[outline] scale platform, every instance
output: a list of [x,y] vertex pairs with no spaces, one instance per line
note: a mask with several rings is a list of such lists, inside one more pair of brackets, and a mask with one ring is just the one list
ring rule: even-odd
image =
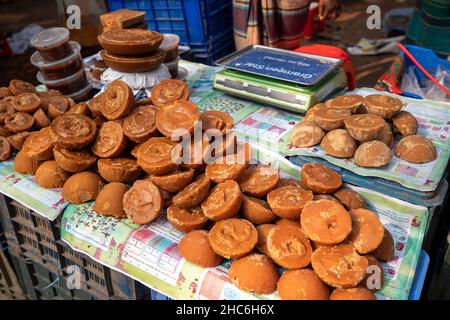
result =
[[303,113],[316,104],[340,93],[347,89],[347,80],[345,72],[340,67],[342,60],[305,54],[284,50],[254,45],[234,53],[217,61],[216,64],[225,68],[215,75],[214,84],[214,89],[239,97],[283,108],[292,111]]

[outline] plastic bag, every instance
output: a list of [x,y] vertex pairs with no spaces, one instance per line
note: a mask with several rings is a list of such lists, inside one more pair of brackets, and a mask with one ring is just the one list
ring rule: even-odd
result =
[[[425,99],[444,102],[450,102],[450,99],[444,91],[430,80],[424,77],[422,83],[419,83],[414,71],[415,67],[411,66],[404,72],[402,83],[401,90],[412,93],[420,96]],[[448,88],[450,85],[450,70],[444,68],[440,65],[437,66],[436,72],[433,76],[442,84]]]

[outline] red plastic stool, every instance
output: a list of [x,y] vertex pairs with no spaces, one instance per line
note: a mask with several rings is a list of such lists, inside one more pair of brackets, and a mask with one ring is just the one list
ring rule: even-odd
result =
[[310,39],[314,36],[313,35],[322,31],[323,31],[325,25],[325,21],[318,21],[320,20],[315,21],[315,16],[318,16],[318,9],[319,7],[317,2],[312,2],[309,8],[307,20],[303,31],[303,38],[306,39]]
[[316,44],[308,46],[303,46],[296,49],[293,51],[309,54],[322,56],[327,57],[340,59],[344,61],[342,67],[346,73],[347,77],[348,86],[349,90],[355,89],[356,85],[355,69],[347,52],[337,47],[333,46],[326,45],[320,44]]

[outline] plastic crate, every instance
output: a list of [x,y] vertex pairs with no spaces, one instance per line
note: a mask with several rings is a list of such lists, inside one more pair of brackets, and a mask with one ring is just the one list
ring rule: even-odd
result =
[[109,11],[113,11],[124,8],[143,11],[146,12],[145,22],[149,25],[149,29],[158,31],[162,33],[174,33],[179,35],[181,42],[188,45],[205,43],[211,38],[219,37],[227,33],[232,32],[232,6],[230,0],[143,0],[139,1],[131,0],[108,0]]
[[22,288],[21,288],[10,257],[7,251],[3,250],[4,251],[0,250],[0,300],[19,300],[24,299]]

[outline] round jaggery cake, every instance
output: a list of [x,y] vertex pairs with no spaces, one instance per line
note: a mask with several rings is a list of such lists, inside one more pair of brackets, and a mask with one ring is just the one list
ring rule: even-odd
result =
[[382,267],[379,261],[374,257],[370,254],[365,255],[368,261],[368,268],[364,278],[358,286],[366,288],[373,292],[380,290],[384,285],[384,272]]
[[94,154],[101,158],[111,158],[119,156],[125,149],[127,145],[127,139],[122,130],[121,126],[118,122],[112,121],[107,122],[103,123],[97,133],[96,137],[93,142],[91,149]]
[[342,188],[333,193],[334,197],[338,199],[347,210],[361,208],[365,208],[366,206],[364,200],[359,193],[351,189],[343,188]]
[[271,166],[256,166],[248,169],[243,173],[239,180],[239,185],[244,193],[256,197],[262,197],[266,196],[269,192],[276,188],[279,178],[279,171]]
[[376,115],[370,114],[356,114],[358,115],[353,115],[345,119],[345,127],[351,136],[356,140],[362,142],[370,141],[376,139],[382,129],[386,123],[382,117]]
[[341,177],[339,173],[323,165],[319,164],[308,163],[303,166],[301,172],[301,177],[302,181],[309,189],[315,193],[331,193],[335,191],[341,187],[342,183]]
[[103,94],[100,105],[100,110],[102,114],[106,119],[111,120],[116,120],[122,118],[126,116],[131,112],[135,105],[134,95],[131,89],[124,81],[120,80],[116,80],[109,84]]
[[384,227],[377,215],[373,212],[367,209],[360,208],[358,209],[353,209],[349,211],[353,224],[353,228],[351,233],[349,239],[351,243],[360,254],[365,254],[373,251],[378,248],[381,243],[383,239],[384,233]]
[[341,203],[338,199],[331,195],[327,194],[315,194],[313,198],[314,201],[323,200],[328,200],[336,202],[336,203],[341,204]]
[[42,163],[42,161],[39,161],[27,156],[24,152],[20,151],[16,154],[14,161],[14,168],[16,172],[24,174],[29,174],[34,175],[39,167]]
[[6,138],[10,145],[16,150],[21,150],[25,141],[32,133],[27,131],[20,133],[9,136]]
[[151,178],[152,182],[160,188],[168,192],[176,193],[183,189],[193,180],[195,171],[192,169],[185,171],[176,171],[163,176],[152,176]]
[[53,155],[55,160],[62,169],[69,172],[74,173],[81,172],[93,166],[97,162],[97,157],[92,154],[89,150],[74,151],[62,148],[59,146],[55,146],[53,149]]
[[71,106],[67,113],[82,114],[86,116],[90,116],[90,111],[87,103],[86,102],[82,102],[75,105]]
[[172,204],[167,209],[167,219],[176,230],[180,231],[185,233],[205,227],[208,222],[208,218],[204,214],[201,207],[186,208],[179,208]]
[[384,229],[383,239],[380,245],[373,251],[371,253],[374,257],[382,261],[388,262],[392,260],[394,256],[394,240],[390,232],[385,228]]
[[276,289],[279,276],[276,268],[273,262],[266,256],[262,254],[254,253],[233,261],[229,269],[229,276],[233,284],[238,288],[242,290],[258,294],[272,294]]
[[170,79],[160,81],[159,84],[154,87],[151,92],[151,100],[154,105],[160,108],[173,103],[177,101],[187,101],[189,97],[190,93],[189,89],[185,82],[180,80]]
[[150,106],[139,106],[132,111],[130,115],[123,119],[122,127],[123,131],[127,138],[136,143],[142,143],[146,141],[155,134],[156,130],[156,116],[158,109],[154,107]]
[[142,170],[141,169],[135,160],[127,158],[116,158],[112,159],[98,159],[97,165],[99,173],[106,181],[111,182],[120,182],[130,184],[137,180],[141,174]]
[[324,103],[319,103],[308,109],[308,111],[306,113],[304,118],[303,121],[313,121],[314,119],[314,113],[318,110],[327,108],[326,107]]
[[209,234],[209,242],[214,251],[219,255],[226,258],[239,258],[244,256],[251,252],[258,242],[258,234],[256,228],[249,221],[242,219],[232,218],[230,219],[222,220],[215,223]]
[[181,137],[187,134],[193,135],[195,123],[200,121],[200,113],[197,106],[193,103],[188,101],[177,101],[161,108],[156,117],[156,125],[159,131],[168,138],[175,138],[179,141]]
[[391,148],[394,142],[394,135],[390,125],[386,122],[382,129],[380,131],[376,139],[377,140],[381,141]]
[[53,120],[60,116],[64,114],[69,110],[70,106],[70,102],[67,97],[61,96],[52,96],[47,99],[48,106],[47,107],[47,113],[50,119]]
[[103,93],[101,93],[94,97],[95,98],[90,99],[87,105],[93,118],[95,118],[101,116],[102,116],[101,109],[100,111],[100,107],[106,100],[106,95]]
[[302,230],[298,227],[286,224],[287,225],[278,225],[269,232],[267,239],[267,247],[270,257],[279,265],[287,269],[297,269],[305,267],[309,264],[311,260],[312,248],[308,240]]
[[71,114],[65,114],[58,117],[52,122],[51,129],[51,133],[53,141],[58,146],[72,150],[81,150],[90,144],[94,140],[97,129],[95,122],[91,119],[83,115]]
[[344,121],[347,117],[351,116],[351,112],[345,109],[323,108],[325,109],[317,109],[314,113],[313,121],[320,127],[324,130],[329,131],[345,127],[344,126]]
[[33,93],[21,93],[12,100],[12,103],[16,111],[20,112],[33,113],[40,108],[41,102],[41,101],[37,94]]
[[391,150],[387,145],[380,141],[376,140],[362,143],[357,149],[354,156],[354,160],[355,164],[361,167],[373,167],[375,168],[384,166],[390,163],[391,159],[392,161],[393,154]]
[[26,153],[27,156],[40,161],[50,160],[53,156],[53,141],[51,135],[51,131],[48,127],[36,132],[32,133],[25,141],[21,149]]
[[277,226],[274,224],[261,224],[256,227],[258,234],[258,241],[256,247],[256,249],[267,256],[269,256],[269,253],[267,247],[267,238],[270,231],[271,230]]
[[291,135],[290,144],[296,147],[311,147],[320,143],[325,135],[324,131],[316,124],[312,121],[304,120],[295,125],[292,131]]
[[365,275],[368,265],[368,261],[366,257],[359,255],[352,245],[348,244],[342,244],[335,246],[321,246],[316,249],[312,255],[311,259],[312,267],[321,280],[333,287],[340,288],[349,288],[354,287],[362,281]]
[[149,180],[137,180],[129,190],[125,194],[123,198],[123,208],[128,218],[136,224],[146,224],[155,220],[162,212],[164,201],[163,197],[159,189]]
[[333,201],[324,199],[310,202],[304,207],[300,219],[300,225],[305,234],[308,238],[316,243],[324,245],[335,245],[340,243],[345,240],[352,230],[352,220],[346,209],[341,205]]
[[355,94],[350,94],[352,95],[339,96],[331,100],[327,101],[327,107],[331,108],[348,110],[352,113],[356,113],[361,106],[362,106],[364,98],[362,96]]
[[395,114],[400,111],[403,107],[403,103],[400,99],[380,94],[374,94],[364,97],[364,104],[367,111],[371,114],[378,115],[384,118],[391,118]]
[[278,292],[282,300],[329,300],[330,293],[326,284],[317,276],[313,270],[306,268],[305,269],[295,270],[288,270],[282,273],[277,286]]
[[415,135],[417,134],[418,127],[418,123],[416,119],[410,112],[404,111],[400,111],[392,117],[392,121],[395,129],[396,130],[402,135],[404,136]]
[[221,183],[227,180],[233,180],[237,181],[243,174],[247,167],[246,163],[238,163],[237,158],[233,155],[217,158],[213,163],[208,164],[206,167],[205,174],[209,177],[212,182],[217,183]]
[[0,161],[4,161],[10,159],[13,153],[13,148],[9,142],[7,138],[3,137],[0,136]]
[[298,219],[305,204],[313,199],[313,195],[312,191],[306,190],[301,187],[297,186],[285,186],[273,190],[267,195],[267,199],[268,203],[274,214],[282,218],[293,219]]
[[357,288],[339,289],[334,289],[330,296],[330,300],[377,300],[374,294],[369,290],[365,288],[359,287],[355,287]]
[[401,139],[395,148],[395,155],[401,159],[409,162],[416,163],[425,163],[433,161],[437,158],[437,154],[436,149],[432,141],[422,136],[416,135],[410,135]]
[[145,143],[141,144],[137,152],[137,161],[138,165],[142,167],[143,170],[150,174],[155,175],[164,175],[169,173],[175,170],[177,166],[173,161],[175,156],[173,151],[177,143],[169,139],[164,137],[162,138],[151,138]]
[[212,132],[217,132],[217,129],[223,136],[229,130],[233,128],[234,124],[233,118],[227,113],[221,111],[215,110],[208,110],[201,113],[202,129],[205,132],[212,129]]
[[195,230],[188,233],[181,239],[178,247],[181,256],[187,260],[197,265],[207,268],[218,266],[222,261],[222,257],[215,253],[211,246],[209,242],[209,232],[204,230]]
[[211,220],[214,221],[231,218],[237,214],[241,206],[243,197],[240,188],[236,181],[232,180],[225,180],[227,181],[218,184],[214,187],[206,199],[201,203],[201,207],[206,217]]
[[299,220],[294,220],[283,218],[277,218],[279,219],[275,220],[275,224],[278,226],[289,225],[294,226],[300,228]]
[[69,173],[61,169],[54,160],[43,162],[36,171],[35,177],[36,181],[41,187],[49,189],[58,188],[62,188],[67,179],[71,176]]
[[11,80],[8,88],[10,92],[11,93],[15,96],[17,96],[21,94],[22,93],[36,93],[36,90],[33,84],[21,80],[13,79],[15,80]]
[[203,200],[207,197],[209,192],[211,183],[209,178],[205,175],[200,175],[194,179],[194,181],[175,195],[172,200],[174,204],[178,207],[183,208],[190,208],[195,207],[201,204]]
[[357,143],[345,129],[338,129],[330,131],[326,134],[322,141],[320,145],[325,152],[325,153],[338,158],[348,158],[353,157],[357,147]]
[[33,115],[34,119],[34,123],[37,128],[41,129],[47,127],[49,127],[51,124],[50,120],[43,110],[42,109],[38,109]]
[[105,216],[111,216],[119,219],[122,218],[126,218],[126,215],[123,209],[123,205],[122,201],[125,194],[129,189],[128,185],[118,182],[112,182],[105,185],[99,192],[94,205],[93,208],[98,214]]
[[62,194],[63,198],[67,201],[74,204],[81,204],[89,201],[96,200],[98,194],[104,183],[101,177],[97,174],[88,171],[84,171],[75,174],[68,178],[63,187]]
[[4,128],[10,131],[15,133],[19,133],[30,130],[32,127],[34,123],[34,118],[30,114],[22,112],[16,112],[14,113],[9,115],[5,117],[4,122]]
[[257,225],[267,223],[274,221],[277,217],[272,211],[269,206],[267,202],[261,199],[248,196],[243,196],[241,211],[242,215],[248,220],[252,222],[253,224]]

